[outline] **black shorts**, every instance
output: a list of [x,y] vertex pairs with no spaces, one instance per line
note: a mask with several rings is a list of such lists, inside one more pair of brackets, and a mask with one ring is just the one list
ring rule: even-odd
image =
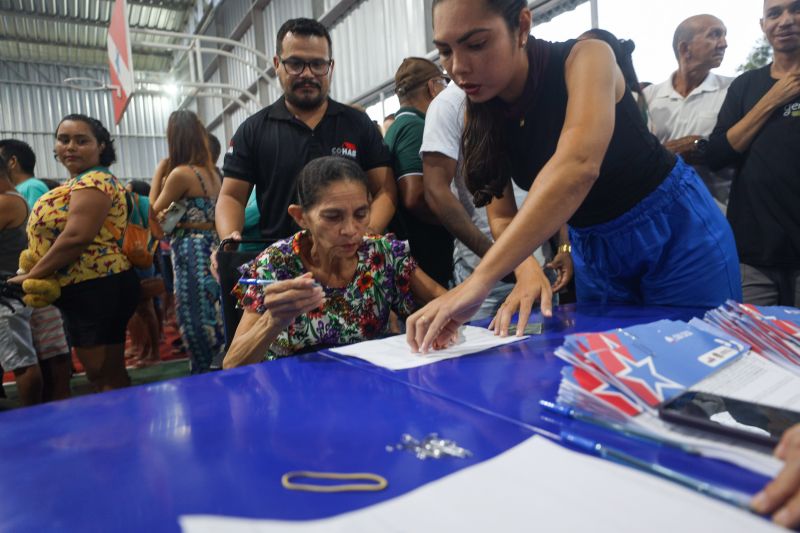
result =
[[62,288],[60,298],[53,303],[62,311],[66,331],[71,345],[75,347],[91,347],[101,345],[124,344],[127,325],[136,308],[139,300],[140,282],[135,270],[131,269],[122,273],[73,284]]

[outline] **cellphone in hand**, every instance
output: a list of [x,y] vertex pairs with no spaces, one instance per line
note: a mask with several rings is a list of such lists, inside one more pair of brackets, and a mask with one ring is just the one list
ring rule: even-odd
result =
[[773,447],[777,445],[783,433],[793,425],[800,423],[800,412],[739,400],[702,392],[686,391],[680,395],[663,403],[659,408],[659,417],[666,421],[691,427],[764,446]]

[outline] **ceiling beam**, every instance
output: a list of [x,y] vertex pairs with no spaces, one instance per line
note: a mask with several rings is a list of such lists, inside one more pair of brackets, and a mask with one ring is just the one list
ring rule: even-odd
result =
[[[26,38],[16,38],[0,37],[0,41],[19,44],[28,44],[40,46],[57,47],[67,47],[71,50],[75,50],[91,52],[102,52],[105,57],[108,48],[85,45],[81,45],[69,43],[63,43]],[[158,51],[154,51],[145,48],[133,47],[134,59],[138,56],[144,56],[153,57],[167,62],[167,68],[172,58],[171,52]],[[84,63],[88,65],[93,63]],[[24,58],[19,59],[24,61]]]
[[532,0],[527,4],[534,14],[534,25],[548,22],[557,16],[563,13],[574,9],[589,0]]
[[355,7],[364,0],[339,0],[338,4],[335,4],[326,12],[319,17],[319,22],[329,29],[336,25],[336,24],[347,12]]
[[[110,20],[96,20],[86,19],[76,15],[61,15],[53,13],[39,13],[27,11],[13,10],[0,10],[0,15],[6,18],[8,24],[12,23],[8,18],[27,20],[34,20],[46,22],[65,23],[88,27],[103,28],[107,30]],[[131,28],[154,29],[165,29],[169,30],[172,28],[161,28],[154,26],[131,24]]]
[[187,0],[183,1],[179,0],[127,0],[128,5],[134,5],[153,8],[156,8],[174,11],[185,11],[193,9],[195,2],[191,0]]

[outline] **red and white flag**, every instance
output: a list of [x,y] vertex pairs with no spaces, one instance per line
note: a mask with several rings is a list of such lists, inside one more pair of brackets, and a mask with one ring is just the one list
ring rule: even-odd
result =
[[107,42],[111,83],[119,88],[111,91],[115,118],[115,124],[119,124],[135,88],[134,77],[126,0],[116,0],[113,9],[109,26]]

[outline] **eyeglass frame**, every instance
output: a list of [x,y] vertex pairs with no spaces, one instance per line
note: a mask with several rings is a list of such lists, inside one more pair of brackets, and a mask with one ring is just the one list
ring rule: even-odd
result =
[[[304,72],[308,68],[310,73],[316,76],[326,76],[328,75],[333,64],[333,59],[324,60],[314,59],[307,61],[299,58],[291,57],[284,59],[278,56],[279,61],[289,75],[298,76]],[[322,61],[327,67],[324,73],[319,73],[315,71],[312,65],[313,61]],[[286,64],[287,60],[295,61],[302,64],[301,68],[296,72],[292,72]]]

